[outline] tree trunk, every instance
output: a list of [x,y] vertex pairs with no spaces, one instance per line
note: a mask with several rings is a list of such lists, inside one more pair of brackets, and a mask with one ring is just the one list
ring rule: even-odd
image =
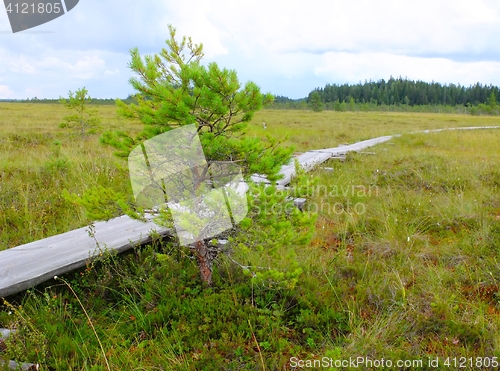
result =
[[216,252],[212,251],[206,244],[203,240],[195,242],[196,257],[197,257],[200,274],[202,281],[208,286],[212,286],[212,273],[213,261],[216,256]]

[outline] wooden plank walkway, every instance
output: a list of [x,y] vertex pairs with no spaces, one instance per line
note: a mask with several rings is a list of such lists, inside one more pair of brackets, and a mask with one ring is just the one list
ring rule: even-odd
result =
[[[99,250],[97,245],[117,252],[121,252],[136,246],[150,241],[152,231],[163,236],[172,235],[171,231],[157,225],[150,220],[145,223],[132,219],[126,215],[104,222],[95,222],[95,239],[89,236],[89,228],[85,227],[23,245],[0,251],[0,298],[20,292],[52,278],[56,275],[60,275],[81,267],[85,266],[90,258]],[[387,141],[400,135],[376,137],[375,138],[339,147],[307,151],[296,158],[304,169],[309,170],[315,166],[331,158],[340,158],[347,153],[353,151],[359,151]],[[285,177],[277,182],[277,186],[286,186],[295,174],[295,164],[291,163],[282,167],[281,172]],[[264,176],[253,175],[251,181],[270,183]],[[459,130],[466,130],[499,128],[499,126],[483,127],[457,128]],[[438,129],[419,131],[425,133],[456,129]]]
[[122,252],[135,246],[149,242],[152,230],[161,235],[168,235],[170,230],[158,226],[151,221],[143,222],[133,219],[127,216],[123,216],[104,222],[94,222],[95,231],[94,235],[95,239],[89,235],[89,227],[85,227],[5,250],[0,252],[0,297],[5,297],[27,289],[52,278],[56,275],[62,274],[84,266],[93,255],[99,252],[99,246],[102,250],[106,248],[117,252]]
[[[384,136],[362,141],[349,145],[339,146],[339,147],[316,150],[311,150],[304,153],[295,158],[298,161],[302,168],[308,171],[319,164],[333,158],[344,158],[345,154],[349,152],[362,150],[387,141],[399,135],[393,136]],[[278,186],[284,186],[288,185],[295,174],[295,164],[294,161],[287,165],[283,166],[279,172],[285,176],[276,182]],[[251,176],[252,181],[270,183],[264,176],[258,175]]]

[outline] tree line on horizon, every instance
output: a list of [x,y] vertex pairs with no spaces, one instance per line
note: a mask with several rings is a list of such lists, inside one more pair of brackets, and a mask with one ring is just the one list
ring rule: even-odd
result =
[[[495,100],[500,96],[500,88],[496,86],[477,83],[468,87],[458,84],[442,84],[434,82],[415,81],[391,76],[389,80],[367,81],[356,84],[327,84],[322,88],[316,88],[309,93],[307,97],[299,99],[292,99],[281,95],[274,96],[274,103],[267,108],[300,109],[311,109],[318,111],[325,109],[330,109],[339,111],[358,110],[388,110],[435,111],[449,111],[449,107],[456,107],[460,112],[498,114],[498,107]],[[57,103],[60,99],[39,99],[35,98],[23,100],[0,100],[37,103]],[[100,105],[115,105],[115,99],[97,99],[93,98],[92,103]],[[135,102],[133,96],[130,95],[122,101],[128,104]]]
[[316,88],[309,93],[307,97],[300,99],[291,99],[285,96],[276,96],[274,106],[269,108],[310,109],[317,111],[325,109],[340,111],[369,111],[373,110],[433,112],[449,112],[479,114],[499,114],[496,99],[500,93],[500,89],[496,86],[477,83],[468,87],[457,84],[444,85],[434,82],[415,81],[400,77],[396,79],[391,76],[390,80],[368,81],[356,84],[326,84],[324,88]]
[[435,82],[416,81],[405,79],[400,77],[396,79],[392,77],[387,82],[383,79],[376,81],[367,81],[353,85],[347,84],[328,84],[323,88],[315,88],[308,96],[308,100],[314,92],[319,93],[321,100],[325,103],[339,101],[349,102],[353,98],[356,103],[363,103],[368,102],[372,103],[389,105],[396,104],[419,105],[478,105],[482,103],[487,103],[492,93],[498,98],[500,89],[496,86],[477,83],[468,87],[457,84],[442,84]]

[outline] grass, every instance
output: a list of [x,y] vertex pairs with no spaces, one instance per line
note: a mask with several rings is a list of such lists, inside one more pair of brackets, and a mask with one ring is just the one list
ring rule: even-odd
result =
[[[68,288],[56,280],[9,299],[10,304],[0,309],[0,327],[15,327],[20,331],[10,340],[8,357],[21,361],[39,362],[47,369],[102,370],[109,361],[111,370],[275,370],[292,368],[291,358],[313,361],[326,357],[335,360],[364,357],[374,360],[426,360],[439,358],[441,368],[448,357],[500,357],[499,249],[500,245],[500,130],[478,130],[406,135],[368,150],[377,154],[349,154],[344,162],[333,160],[324,166],[334,168],[334,172],[318,169],[311,173],[307,206],[318,213],[315,235],[309,246],[297,252],[302,274],[294,288],[274,288],[253,285],[241,270],[223,259],[217,269],[214,288],[202,289],[195,263],[166,241],[118,257],[106,256],[104,260],[65,277],[86,311]],[[63,107],[25,104],[4,104],[0,106],[1,180],[0,248],[7,248],[88,224],[85,214],[60,196],[63,189],[76,193],[98,184],[128,191],[127,177],[123,161],[112,156],[112,150],[99,144],[96,135],[83,140],[56,125],[65,114]],[[378,136],[447,127],[498,125],[497,118],[433,114],[325,112],[264,110],[258,113],[250,125],[249,135],[289,136],[285,143],[295,145],[297,151],[332,147]],[[114,117],[114,107],[98,107],[104,124],[133,131],[141,127]]]
[[[89,221],[81,211],[65,201],[61,193],[62,189],[66,189],[71,193],[81,193],[89,187],[99,184],[127,190],[125,162],[114,157],[110,148],[100,145],[98,135],[82,139],[76,131],[61,129],[58,126],[68,111],[61,105],[13,104],[0,104],[0,203],[2,210],[0,217],[0,250],[22,244],[83,226]],[[98,107],[105,126],[115,129],[120,129],[126,125],[129,130],[141,130],[138,125],[120,120],[116,115],[113,107]]]
[[[455,127],[480,126],[493,126],[499,124],[499,119],[495,117],[424,113],[368,112],[343,112],[325,111],[318,113],[309,111],[291,110],[265,110],[257,112],[254,118],[251,133],[258,136],[263,136],[268,133],[279,138],[289,137],[285,144],[295,146],[297,151],[303,151],[314,149],[335,147],[341,144],[351,143],[380,136],[398,134],[419,130]],[[266,122],[267,129],[262,129],[262,122]]]
[[[349,191],[350,204],[363,203],[362,212],[356,213],[354,208],[338,215],[326,212],[321,214],[319,233],[313,244],[325,250],[324,260],[331,256],[326,270],[331,273],[330,281],[337,283],[336,290],[350,314],[351,335],[342,348],[344,357],[371,354],[379,358],[423,357],[429,354],[440,356],[478,356],[482,354],[498,355],[498,280],[500,276],[498,265],[500,218],[499,171],[500,151],[497,145],[500,133],[493,131],[455,132],[408,135],[374,148],[375,156],[351,155],[346,162],[335,166],[335,177],[328,173],[322,174],[321,184],[327,184],[331,189],[342,188],[352,190],[351,185],[362,185],[361,191]],[[346,202],[345,197],[337,197],[334,191],[332,196],[317,195],[315,202],[319,204]]]

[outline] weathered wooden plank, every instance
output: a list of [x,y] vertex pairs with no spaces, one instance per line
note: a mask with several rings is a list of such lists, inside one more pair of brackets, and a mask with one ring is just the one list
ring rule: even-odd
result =
[[59,275],[84,266],[93,255],[101,249],[106,249],[110,251],[122,252],[135,246],[146,243],[151,239],[150,235],[152,231],[164,235],[171,234],[170,230],[158,226],[151,221],[143,222],[131,218],[127,216],[122,216],[108,221],[95,223],[94,234],[95,239],[89,235],[89,228],[85,227],[9,249],[0,252],[0,297],[5,297],[27,289]]
[[284,186],[290,183],[293,176],[295,176],[295,160],[297,160],[302,168],[307,171],[311,170],[315,166],[327,160],[331,157],[331,153],[323,153],[317,152],[309,151],[304,153],[293,159],[291,163],[282,167],[280,173],[284,175],[284,177],[276,182],[278,186]]
[[299,210],[303,210],[304,206],[305,206],[306,200],[305,198],[296,198],[292,201],[294,202],[294,206],[296,206]]
[[364,149],[387,141],[393,138],[393,136],[385,136],[381,137],[375,138],[348,145],[344,145],[339,147],[308,151],[295,158],[292,163],[283,166],[280,172],[285,176],[276,183],[280,186],[288,185],[295,174],[295,166],[294,161],[298,160],[301,167],[307,171],[311,170],[315,166],[331,158],[342,158],[348,152],[355,151],[359,151]]
[[452,130],[475,130],[494,129],[499,129],[500,127],[500,126],[480,126],[478,127],[464,127],[452,128],[432,129],[411,132],[411,134],[420,133],[428,133],[445,131]]
[[376,145],[390,140],[395,137],[401,136],[399,135],[392,136],[383,136],[366,140],[352,144],[339,147],[323,149],[319,150],[313,150],[310,152],[324,152],[333,154],[337,155],[342,154],[353,151],[359,151]]

